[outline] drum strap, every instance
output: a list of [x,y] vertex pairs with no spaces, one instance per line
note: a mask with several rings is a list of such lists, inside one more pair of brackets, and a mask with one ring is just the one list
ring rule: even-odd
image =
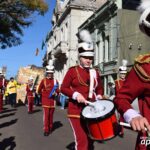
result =
[[96,82],[96,86],[97,86],[96,73],[95,69],[90,69],[90,83],[89,94],[89,98],[92,98],[94,90],[94,78]]

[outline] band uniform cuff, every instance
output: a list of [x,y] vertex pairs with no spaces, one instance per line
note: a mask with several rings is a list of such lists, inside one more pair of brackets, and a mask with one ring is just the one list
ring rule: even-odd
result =
[[129,123],[130,123],[131,120],[136,117],[141,116],[136,110],[132,109],[128,109],[124,114],[123,116],[126,122]]

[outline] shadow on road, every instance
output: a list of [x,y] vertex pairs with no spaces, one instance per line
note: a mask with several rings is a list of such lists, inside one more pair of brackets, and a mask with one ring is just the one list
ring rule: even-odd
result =
[[57,130],[55,129],[62,127],[64,125],[59,121],[55,121],[53,124],[53,130]]
[[11,121],[0,124],[0,128],[6,127],[16,123],[18,119],[15,119],[11,120]]
[[69,150],[75,150],[75,142],[72,142],[65,147]]
[[7,110],[9,108],[4,107],[3,110]]
[[33,110],[32,114],[42,111],[43,110],[37,109],[35,110]]
[[0,119],[3,118],[15,115],[15,113],[8,113],[10,114],[5,114],[1,116],[0,115]]
[[16,144],[14,140],[15,140],[15,137],[13,136],[5,139],[1,142],[0,143],[0,149],[3,150],[7,150],[5,149],[12,150],[16,147]]
[[8,110],[3,110],[0,114],[6,113],[9,112],[16,111],[18,109],[6,109]]
[[25,104],[20,100],[18,100],[17,107],[21,106],[25,106]]

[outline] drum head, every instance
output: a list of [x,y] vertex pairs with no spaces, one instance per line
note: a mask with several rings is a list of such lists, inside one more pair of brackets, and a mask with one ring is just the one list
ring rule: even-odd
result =
[[85,107],[82,111],[82,114],[81,115],[85,118],[94,120],[92,119],[98,119],[96,118],[101,119],[103,119],[109,116],[114,113],[115,109],[113,102],[109,100],[99,100],[95,102],[94,103],[94,107],[89,105]]

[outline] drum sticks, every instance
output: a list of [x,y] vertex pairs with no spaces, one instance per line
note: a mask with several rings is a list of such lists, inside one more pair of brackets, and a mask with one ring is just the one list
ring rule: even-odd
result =
[[95,107],[94,103],[91,102],[86,100],[86,103],[93,107]]
[[[128,123],[122,122],[118,123],[122,126],[123,126],[131,128],[131,125]],[[145,131],[147,131],[147,128],[145,128]]]

